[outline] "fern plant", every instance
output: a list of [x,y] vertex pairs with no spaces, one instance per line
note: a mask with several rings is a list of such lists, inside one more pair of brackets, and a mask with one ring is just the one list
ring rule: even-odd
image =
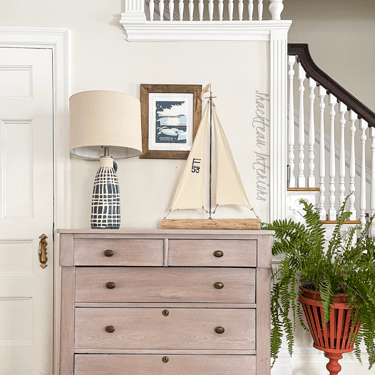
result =
[[[303,200],[299,201],[303,204],[305,224],[300,223],[289,220],[277,220],[270,224],[262,224],[262,228],[275,231],[275,240],[272,251],[274,256],[283,255],[278,272],[273,275],[274,284],[271,297],[271,355],[274,363],[277,358],[281,346],[283,333],[285,333],[288,346],[289,355],[293,354],[294,332],[297,321],[307,330],[295,285],[301,285],[321,293],[325,324],[328,320],[332,309],[331,305],[338,293],[348,293],[348,307],[355,318],[351,324],[356,325],[359,321],[361,326],[357,336],[350,339],[356,340],[354,351],[358,360],[362,363],[360,345],[364,341],[369,360],[369,370],[374,365],[375,357],[375,238],[368,235],[372,220],[363,229],[359,225],[351,227],[348,231],[343,230],[344,222],[349,219],[351,212],[344,211],[348,196],[340,209],[338,220],[333,232],[332,238],[326,243],[325,230],[320,218],[320,212],[317,208]],[[360,236],[356,239],[356,230],[360,230]]]

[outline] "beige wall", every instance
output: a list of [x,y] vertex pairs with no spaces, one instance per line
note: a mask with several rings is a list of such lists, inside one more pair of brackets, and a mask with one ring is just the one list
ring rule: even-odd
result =
[[317,65],[372,110],[375,111],[375,74],[374,70],[375,52],[375,0],[284,0],[285,8],[282,18],[294,20],[289,35],[289,43],[308,43],[312,57]]
[[[268,42],[242,43],[130,43],[125,40],[125,31],[118,23],[124,1],[82,0],[13,0],[0,2],[0,26],[39,27],[59,27],[70,28],[72,32],[72,94],[82,91],[97,89],[120,91],[139,97],[140,83],[157,84],[206,84],[212,81],[218,111],[236,159],[251,202],[263,220],[268,220],[269,201],[256,201],[256,172],[252,166],[256,159],[256,131],[252,124],[255,113],[255,90],[268,94],[269,89],[268,70]],[[160,226],[160,221],[167,211],[171,197],[184,164],[182,160],[143,160],[136,159],[120,160],[118,173],[121,189],[122,211],[122,228],[156,228]],[[91,194],[94,177],[98,164],[77,159],[71,159],[71,184],[72,188],[71,223],[73,228],[89,227]],[[253,217],[249,210],[239,208],[231,209],[223,208],[218,210],[219,216],[241,216]],[[268,148],[259,150],[268,153]],[[268,127],[265,135],[268,141]],[[193,217],[201,217],[200,213]]]

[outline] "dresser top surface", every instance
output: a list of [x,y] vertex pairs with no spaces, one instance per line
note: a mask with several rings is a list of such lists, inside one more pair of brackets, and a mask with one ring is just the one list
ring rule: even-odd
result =
[[263,236],[267,236],[274,235],[275,231],[263,230],[186,230],[164,229],[152,229],[148,230],[144,229],[106,229],[102,230],[98,229],[58,229],[57,232],[61,234],[75,234],[98,235],[167,235],[219,235],[217,234],[226,235],[242,235]]

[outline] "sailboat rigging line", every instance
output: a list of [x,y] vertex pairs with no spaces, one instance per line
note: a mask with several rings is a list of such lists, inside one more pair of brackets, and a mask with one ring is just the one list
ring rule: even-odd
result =
[[212,102],[213,104],[212,95],[212,91],[210,91],[210,99],[209,97],[210,103],[210,135],[209,139],[210,145],[210,153],[209,172],[209,219],[212,219],[212,210],[211,206],[212,196],[212,118],[213,114],[212,113]]

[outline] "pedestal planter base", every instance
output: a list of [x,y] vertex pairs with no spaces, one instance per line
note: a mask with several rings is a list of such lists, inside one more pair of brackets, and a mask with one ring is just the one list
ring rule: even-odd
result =
[[325,357],[326,357],[330,360],[328,364],[326,366],[327,369],[330,373],[330,375],[338,375],[342,368],[338,361],[343,358],[342,353],[325,352]]

